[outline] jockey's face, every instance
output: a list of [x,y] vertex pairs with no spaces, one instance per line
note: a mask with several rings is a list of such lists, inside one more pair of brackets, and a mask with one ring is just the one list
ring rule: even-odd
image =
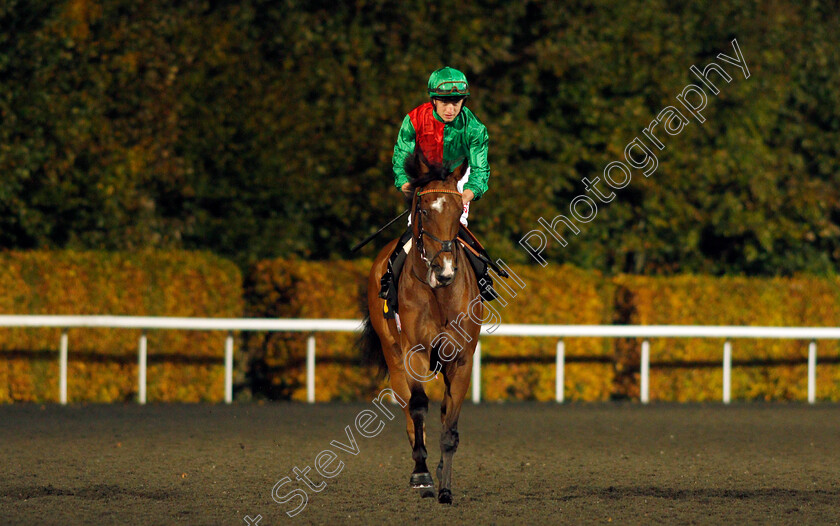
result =
[[434,107],[436,113],[442,118],[445,123],[451,123],[459,114],[463,105],[464,99],[462,98],[438,98],[436,97],[432,99]]

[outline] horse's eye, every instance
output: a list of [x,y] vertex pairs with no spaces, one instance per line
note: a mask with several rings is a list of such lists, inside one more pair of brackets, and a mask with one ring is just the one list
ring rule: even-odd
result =
[[427,215],[428,215],[428,211],[424,209],[420,209],[422,210],[420,211],[424,216]]

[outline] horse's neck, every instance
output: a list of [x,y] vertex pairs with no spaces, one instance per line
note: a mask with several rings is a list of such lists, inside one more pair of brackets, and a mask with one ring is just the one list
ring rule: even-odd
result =
[[421,285],[431,289],[426,280],[427,267],[420,254],[417,241],[417,237],[416,236],[412,238],[412,245],[408,254],[406,264],[406,270],[412,273],[414,277],[420,281]]

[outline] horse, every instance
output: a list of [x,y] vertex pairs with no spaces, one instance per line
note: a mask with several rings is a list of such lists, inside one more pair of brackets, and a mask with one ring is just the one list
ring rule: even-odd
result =
[[399,327],[396,319],[385,319],[385,301],[379,297],[380,279],[387,269],[388,260],[398,240],[393,240],[384,247],[374,260],[367,282],[367,310],[361,344],[364,354],[378,363],[382,372],[386,366],[393,392],[408,403],[402,404],[406,419],[406,430],[415,465],[410,477],[410,486],[421,490],[421,497],[434,497],[434,484],[426,464],[427,457],[425,424],[429,403],[423,384],[442,372],[445,388],[441,409],[442,430],[440,437],[441,458],[436,470],[438,482],[438,502],[450,505],[452,501],[451,476],[454,456],[459,444],[458,422],[462,405],[469,388],[474,354],[481,326],[475,320],[483,320],[483,306],[480,301],[477,279],[468,262],[463,248],[457,238],[463,208],[461,195],[455,186],[466,170],[466,162],[451,172],[447,166],[432,165],[418,152],[408,159],[406,166],[413,194],[411,205],[412,231],[411,246],[399,279]]

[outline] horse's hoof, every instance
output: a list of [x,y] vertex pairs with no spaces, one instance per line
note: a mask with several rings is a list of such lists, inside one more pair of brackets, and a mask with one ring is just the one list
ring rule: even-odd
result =
[[442,504],[452,504],[452,495],[450,489],[440,489],[438,496],[438,502]]
[[426,472],[427,473],[412,473],[410,479],[410,484],[412,488],[430,488],[434,487],[434,483],[430,473]]
[[435,493],[433,488],[420,488],[420,494],[421,498],[433,498],[435,497]]

